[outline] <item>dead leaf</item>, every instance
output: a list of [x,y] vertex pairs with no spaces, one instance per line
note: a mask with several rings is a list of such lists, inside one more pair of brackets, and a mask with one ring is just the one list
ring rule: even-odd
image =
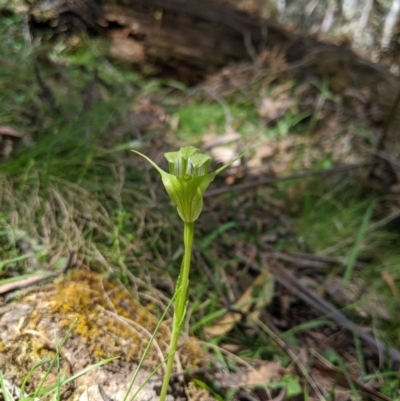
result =
[[[219,146],[214,146],[210,151],[212,158],[216,161],[222,164],[225,164],[229,162],[239,156],[239,154],[233,149],[229,147]],[[230,165],[233,167],[238,167],[241,163],[240,159],[237,160]]]
[[262,99],[260,108],[259,109],[259,113],[261,117],[265,118],[267,123],[274,121],[278,119],[283,116],[286,112],[293,104],[293,100],[287,95],[283,95],[275,99],[268,97]]
[[260,145],[255,154],[251,156],[251,157],[247,162],[247,167],[250,173],[255,174],[266,173],[268,169],[271,169],[270,165],[273,161],[274,156],[276,151],[276,145],[270,141],[265,141]]
[[237,354],[243,347],[239,344],[223,343],[219,346],[224,350],[227,351],[232,354]]
[[112,43],[110,49],[110,54],[116,58],[129,62],[137,64],[143,64],[146,58],[143,44],[133,39],[124,37],[119,37],[117,36],[112,38]]
[[347,401],[351,399],[350,397],[352,392],[349,388],[341,385],[335,382],[334,378],[325,375],[318,371],[314,371],[312,375],[313,380],[317,383],[320,388],[329,389],[334,395],[334,401]]
[[[242,314],[246,314],[256,305],[252,314],[254,315],[258,315],[260,309],[264,307],[271,301],[273,294],[273,288],[274,284],[273,277],[269,272],[263,272],[255,279],[251,285],[233,306],[233,309],[242,312]],[[223,317],[212,326],[205,329],[205,333],[213,337],[223,335],[231,331],[234,327],[242,318],[241,314],[233,312],[227,312]]]
[[381,273],[381,276],[383,280],[384,280],[391,290],[393,295],[397,298],[399,297],[398,289],[397,289],[394,278],[393,277],[387,270],[383,270]]
[[264,361],[256,365],[253,369],[240,373],[236,373],[224,374],[219,380],[222,387],[227,388],[252,387],[265,385],[273,381],[278,381],[285,372],[285,370],[278,362],[272,361]]
[[240,138],[240,134],[232,130],[233,131],[229,131],[223,135],[219,135],[207,134],[203,135],[202,139],[203,143],[202,148],[204,151],[214,147],[217,146],[226,145],[233,142],[237,142]]
[[[363,393],[383,401],[390,401],[390,398],[371,387],[365,384],[356,378],[349,372],[345,375],[342,371],[322,364],[319,362],[315,362],[312,375],[324,388],[334,388],[335,399],[347,401],[346,400],[350,398],[345,398],[346,393],[349,396],[352,392],[350,389],[349,379],[353,383],[358,390]],[[338,395],[343,394],[343,399]]]
[[[217,163],[226,164],[239,156],[239,153],[236,145],[232,144],[231,146],[216,146],[212,147],[209,151],[212,157]],[[235,183],[237,179],[243,178],[245,174],[245,168],[241,160],[237,159],[224,171],[225,181],[226,185],[231,185]],[[231,138],[234,138],[235,132],[230,133]]]

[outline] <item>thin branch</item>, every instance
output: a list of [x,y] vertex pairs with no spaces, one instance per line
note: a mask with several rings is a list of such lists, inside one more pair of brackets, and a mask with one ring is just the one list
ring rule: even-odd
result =
[[343,327],[354,333],[365,342],[369,349],[373,352],[387,354],[394,361],[400,362],[400,351],[394,348],[386,346],[383,342],[364,331],[360,327],[355,324],[329,302],[322,298],[317,294],[305,285],[295,276],[291,272],[281,265],[276,264],[271,266],[271,270],[277,281],[293,294],[297,296],[321,314],[325,315]]
[[270,177],[262,178],[258,180],[250,181],[231,186],[227,186],[208,191],[204,195],[204,197],[210,197],[233,191],[240,191],[259,186],[266,185],[274,184],[278,182],[300,179],[300,178],[324,175],[334,174],[358,169],[363,168],[367,166],[374,165],[383,162],[378,160],[370,161],[358,164],[348,165],[339,165],[328,169],[314,170],[309,170],[303,171],[299,173],[278,177]]

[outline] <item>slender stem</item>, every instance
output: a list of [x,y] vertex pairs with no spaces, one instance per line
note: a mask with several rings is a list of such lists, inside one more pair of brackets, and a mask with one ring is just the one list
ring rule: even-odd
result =
[[175,306],[172,331],[166,370],[162,386],[160,397],[160,401],[165,401],[168,389],[170,377],[172,372],[173,364],[179,337],[185,317],[188,297],[189,277],[194,230],[194,223],[184,223],[184,256],[182,262],[181,269],[175,292],[176,296],[175,301]]

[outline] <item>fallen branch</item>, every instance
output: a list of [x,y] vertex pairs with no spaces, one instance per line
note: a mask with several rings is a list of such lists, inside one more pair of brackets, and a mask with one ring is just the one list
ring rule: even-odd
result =
[[14,280],[10,282],[4,282],[7,280],[3,280],[3,284],[0,284],[0,296],[10,292],[38,284],[43,282],[49,279],[54,278],[60,275],[59,273],[44,273],[42,274],[36,274],[28,277],[24,276],[21,276],[22,278]]
[[330,303],[321,297],[305,285],[294,275],[282,265],[275,264],[271,266],[271,270],[277,281],[293,294],[301,299],[320,313],[331,319],[341,326],[352,332],[364,341],[364,342],[372,352],[379,355],[383,355],[388,354],[393,361],[400,362],[400,351],[391,347],[386,346],[383,342],[367,333],[355,324]]
[[384,162],[383,161],[377,160],[370,161],[353,165],[339,165],[328,169],[314,170],[307,170],[299,173],[278,177],[268,177],[257,180],[245,182],[240,184],[222,187],[209,191],[205,193],[204,197],[214,196],[233,191],[241,191],[259,186],[266,185],[274,184],[278,182],[300,179],[300,178],[341,173],[362,168]]

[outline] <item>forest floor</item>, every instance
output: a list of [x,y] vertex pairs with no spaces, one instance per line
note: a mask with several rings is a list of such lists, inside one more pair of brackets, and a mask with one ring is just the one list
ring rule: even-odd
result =
[[[197,221],[186,334],[198,342],[180,353],[186,379],[174,388],[174,399],[261,400],[400,400],[400,313],[400,166],[396,119],[376,96],[376,86],[342,84],[346,74],[323,74],[287,63],[282,49],[264,51],[254,63],[233,63],[192,88],[165,77],[145,77],[130,66],[105,55],[106,40],[84,35],[55,39],[43,33],[33,41],[26,40],[24,19],[14,13],[3,13],[0,35],[0,152],[0,319],[20,302],[29,306],[11,321],[23,331],[22,321],[39,309],[52,312],[55,320],[74,309],[66,299],[53,298],[47,307],[45,294],[63,293],[80,299],[79,307],[90,309],[74,315],[82,323],[63,322],[67,350],[68,334],[77,349],[76,336],[90,338],[92,348],[85,359],[97,368],[112,355],[92,339],[113,335],[110,312],[126,317],[119,309],[107,310],[111,302],[135,312],[136,319],[150,334],[167,308],[179,271],[183,251],[180,219],[160,184],[159,175],[130,149],[137,149],[165,168],[164,153],[190,144],[213,156],[213,169],[246,151],[245,156],[214,181],[205,197],[203,213]],[[34,372],[53,372],[61,352],[57,346],[54,360],[47,353],[25,358],[26,371],[14,373],[9,363],[17,359],[18,347],[7,343],[17,332],[5,334],[10,320],[0,320],[0,400],[60,398],[60,386],[72,382],[47,375],[45,380],[60,384],[39,392],[30,378]],[[78,297],[81,281],[94,290],[92,299]],[[37,287],[39,307],[32,304],[32,284],[45,279],[47,284]],[[140,360],[137,350],[125,355],[127,362]],[[19,388],[19,395],[12,394],[11,384]],[[112,367],[126,368],[123,359]],[[98,276],[108,281],[98,288]],[[104,291],[107,303],[96,297]],[[101,312],[90,315],[98,303]],[[84,374],[88,364],[79,366]],[[39,332],[30,328],[28,335]],[[31,342],[28,351],[35,353]]]

